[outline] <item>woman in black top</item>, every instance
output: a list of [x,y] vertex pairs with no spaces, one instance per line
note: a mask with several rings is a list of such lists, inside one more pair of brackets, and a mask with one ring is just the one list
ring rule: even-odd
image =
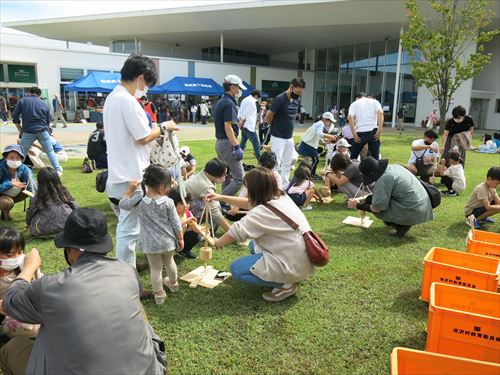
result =
[[[462,106],[458,106],[452,109],[452,118],[448,120],[446,124],[445,129],[443,136],[443,142],[441,150],[443,158],[446,160],[446,164],[448,165],[449,158],[449,154],[451,147],[452,139],[454,135],[467,131],[470,133],[470,138],[472,138],[472,134],[474,125],[473,119],[466,115],[466,109]],[[462,163],[464,166],[465,162],[466,150],[461,150],[461,157]]]

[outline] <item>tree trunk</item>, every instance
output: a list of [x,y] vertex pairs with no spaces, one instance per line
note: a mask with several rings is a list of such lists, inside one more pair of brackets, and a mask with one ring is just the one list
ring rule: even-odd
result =
[[440,99],[439,102],[439,108],[440,118],[439,125],[440,123],[439,131],[439,135],[441,135],[444,133],[446,121],[447,104],[445,100]]

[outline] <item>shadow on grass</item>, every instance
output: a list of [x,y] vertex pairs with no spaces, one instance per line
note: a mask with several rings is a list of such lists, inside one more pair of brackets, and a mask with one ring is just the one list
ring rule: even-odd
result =
[[405,291],[397,295],[391,308],[391,311],[418,318],[426,316],[428,309],[428,305],[424,302],[419,299],[421,291],[419,290],[411,290],[409,291]]
[[419,350],[425,350],[427,335],[426,331],[421,331],[410,337],[407,337],[401,340],[394,341],[391,346],[394,347],[402,347]]
[[[418,242],[418,238],[412,235],[411,230],[407,235],[402,238],[396,237],[394,230],[386,226],[380,226],[368,228],[359,228],[352,226],[345,225],[336,234],[334,238],[332,238],[332,243],[342,246],[352,246],[357,245],[360,243],[364,244],[367,248],[386,247],[388,246],[393,247],[398,247]],[[325,234],[326,239],[334,234]]]
[[460,222],[456,222],[452,224],[447,227],[447,233],[449,236],[456,237],[461,237],[465,239],[468,232],[470,228],[465,223],[466,220],[464,216],[464,220]]

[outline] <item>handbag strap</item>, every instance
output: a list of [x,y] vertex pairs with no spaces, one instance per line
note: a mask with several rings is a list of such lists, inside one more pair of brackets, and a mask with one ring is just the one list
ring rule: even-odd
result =
[[264,206],[274,213],[289,225],[295,230],[299,230],[299,225],[296,223],[286,215],[275,207],[267,203],[264,203]]

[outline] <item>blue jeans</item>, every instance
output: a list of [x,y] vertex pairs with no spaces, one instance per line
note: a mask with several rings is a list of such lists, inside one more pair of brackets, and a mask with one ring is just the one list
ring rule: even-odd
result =
[[22,146],[25,153],[27,155],[30,148],[35,141],[38,141],[42,146],[44,150],[48,157],[51,164],[56,171],[62,172],[63,170],[59,163],[56,153],[54,152],[50,137],[48,131],[43,131],[43,132],[32,134],[23,132],[20,142],[21,147]]
[[262,253],[254,254],[254,246],[253,241],[250,241],[249,246],[250,251],[251,255],[238,258],[231,263],[230,267],[233,279],[238,280],[245,283],[257,286],[265,286],[274,288],[282,286],[284,284],[265,281],[254,275],[251,271],[251,269],[254,265],[263,255]]
[[253,147],[254,153],[258,162],[260,159],[260,145],[257,133],[256,132],[252,132],[247,129],[243,127],[241,130],[242,132],[240,146],[244,151],[248,139],[251,142]]
[[[129,211],[128,210],[120,209],[116,231],[116,257],[135,268],[136,266],[136,251],[135,253],[136,244],[140,230],[140,225],[137,206]],[[106,191],[107,195],[112,198],[121,199],[128,186],[128,182],[123,183],[113,184],[107,184]]]
[[368,143],[368,148],[371,156],[375,159],[379,160],[380,150],[380,140],[375,140],[374,136],[377,130],[376,128],[371,131],[365,132],[361,132],[357,133],[361,140],[359,144],[354,141],[354,139],[350,149],[351,155],[351,159],[357,159],[364,146]]

